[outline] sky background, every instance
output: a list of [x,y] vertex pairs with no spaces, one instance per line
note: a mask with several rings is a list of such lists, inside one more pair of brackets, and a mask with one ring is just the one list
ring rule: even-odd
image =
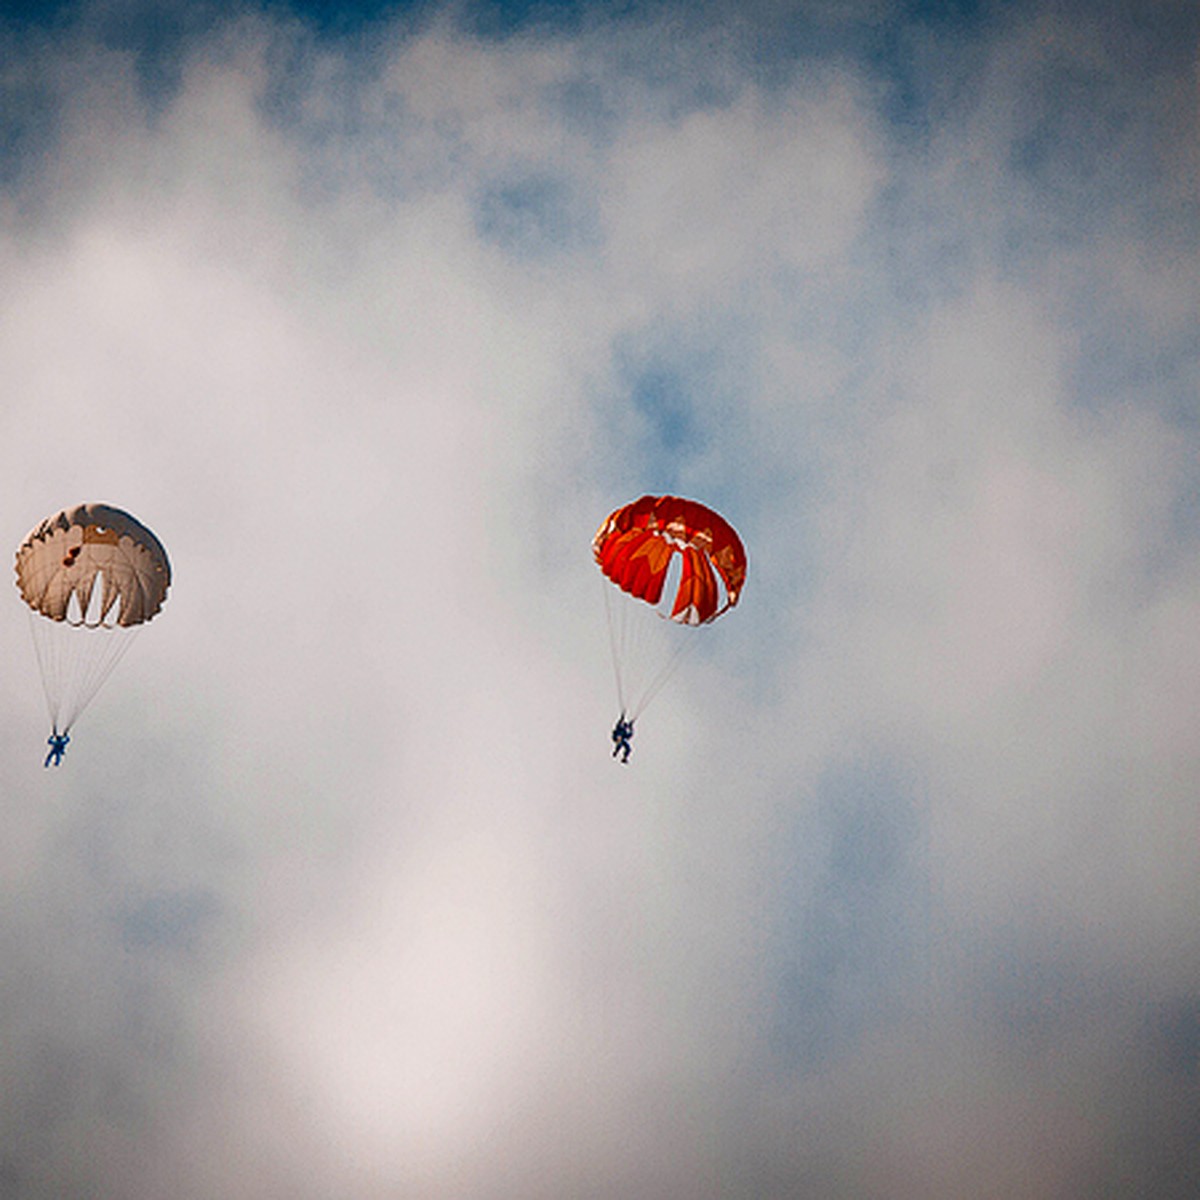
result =
[[[167,545],[175,575],[168,601],[78,723],[63,767],[42,770],[48,724],[25,611],[15,590],[0,614],[0,1198],[539,1200],[1190,1196],[1200,1167],[1200,350],[1200,11],[1191,3],[434,4],[10,3],[0,16],[0,508],[11,547],[61,507],[100,500],[136,513]],[[742,533],[751,565],[741,604],[709,629],[639,724],[629,767],[609,758],[616,701],[592,533],[619,503],[666,490],[711,503]]]

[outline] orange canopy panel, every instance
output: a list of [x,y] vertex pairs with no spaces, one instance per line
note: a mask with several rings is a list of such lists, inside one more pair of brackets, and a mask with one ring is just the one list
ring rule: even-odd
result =
[[678,552],[682,557],[679,581],[670,612],[671,619],[681,624],[700,625],[711,621],[737,603],[747,573],[746,555],[739,536],[721,516],[696,501],[668,496],[645,496],[614,511],[599,528],[592,543],[595,558],[605,576],[624,591],[655,606],[660,602],[673,556]]

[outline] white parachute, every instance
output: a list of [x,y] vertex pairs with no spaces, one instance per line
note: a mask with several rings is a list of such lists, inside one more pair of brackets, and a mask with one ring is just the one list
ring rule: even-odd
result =
[[55,739],[60,739],[59,759],[69,730],[126,651],[138,630],[161,610],[172,577],[165,549],[154,534],[127,512],[105,504],[82,504],[52,516],[36,527],[17,549],[15,565],[17,587],[30,610],[31,629],[53,727],[51,760]]

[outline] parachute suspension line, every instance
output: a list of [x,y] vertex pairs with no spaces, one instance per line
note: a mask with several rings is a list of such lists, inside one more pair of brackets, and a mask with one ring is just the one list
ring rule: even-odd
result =
[[140,631],[139,627],[83,627],[63,622],[48,621],[30,611],[29,616],[34,646],[42,676],[48,710],[55,732],[67,733],[121,660]]
[[697,643],[696,630],[671,621],[663,612],[631,603],[605,580],[604,587],[606,617],[619,705],[622,713],[631,721],[636,721],[673,676],[690,651]]
[[37,659],[45,697],[54,732],[61,732],[58,727],[60,705],[59,701],[62,691],[60,680],[63,673],[62,662],[62,647],[59,641],[41,633],[40,623],[45,619],[34,615],[33,610],[27,610],[30,626],[30,631]]
[[613,663],[621,712],[632,720],[646,708],[647,683],[657,676],[663,657],[662,636],[666,631],[659,615],[647,607],[627,602],[627,598],[606,581],[605,585],[606,611],[609,623]]
[[81,675],[73,712],[69,713],[67,727],[59,732],[67,732],[78,716],[88,705],[126,653],[140,631],[140,627],[125,629],[104,627],[91,632],[105,639],[103,654],[90,656]]
[[665,663],[649,680],[635,709],[629,716],[630,721],[636,721],[673,675],[691,647],[696,644],[690,630],[686,634],[680,629],[678,636],[678,644],[674,647]]
[[615,614],[611,593],[612,585],[605,579],[603,584],[606,618],[609,636],[610,648],[619,704],[623,715],[628,709],[620,665],[624,648],[622,643],[625,639],[622,635],[626,630],[627,622],[621,621]]

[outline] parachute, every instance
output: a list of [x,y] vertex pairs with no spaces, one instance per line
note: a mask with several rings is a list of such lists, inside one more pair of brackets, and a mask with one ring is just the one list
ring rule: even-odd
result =
[[83,504],[50,517],[35,528],[17,550],[15,565],[17,587],[30,610],[31,629],[55,737],[66,735],[130,645],[137,631],[160,611],[172,577],[166,551],[155,535],[129,513],[106,504]]
[[[737,603],[745,581],[748,561],[740,538],[724,518],[698,502],[666,495],[643,497],[612,512],[601,525],[593,540],[593,557],[612,587],[605,586],[606,611],[618,694],[623,716],[634,722],[672,674],[684,652],[694,643],[693,630],[711,623]],[[659,618],[692,629],[675,637],[673,646],[663,647]],[[614,595],[614,587],[627,595]]]

